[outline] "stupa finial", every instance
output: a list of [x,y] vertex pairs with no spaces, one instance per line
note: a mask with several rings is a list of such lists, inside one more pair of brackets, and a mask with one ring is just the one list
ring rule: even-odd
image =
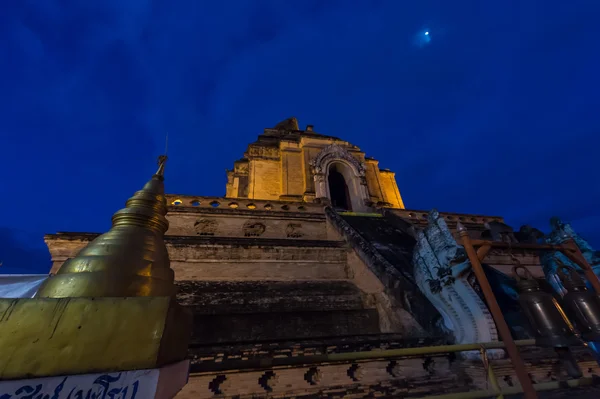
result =
[[168,159],[167,155],[165,154],[159,156],[157,161],[158,167],[158,169],[155,175],[160,176],[164,178],[164,171],[166,162]]

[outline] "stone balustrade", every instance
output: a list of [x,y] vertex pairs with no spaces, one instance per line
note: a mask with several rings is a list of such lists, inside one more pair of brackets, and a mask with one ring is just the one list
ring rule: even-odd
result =
[[[169,207],[186,208],[208,208],[267,211],[278,212],[294,212],[323,213],[323,204],[317,203],[282,201],[217,197],[198,196],[194,196],[171,194],[166,194]],[[504,222],[503,218],[498,216],[492,216],[446,212],[440,212],[441,217],[449,224],[455,224],[458,222],[465,224],[482,224],[490,222]],[[391,208],[385,210],[393,213],[398,216],[417,224],[426,224],[429,211]]]
[[[465,214],[444,212],[440,212],[440,216],[450,225],[455,224],[459,222],[465,224],[482,224],[492,222],[504,222],[503,218],[498,216],[489,216],[469,214]],[[413,223],[420,224],[427,224],[427,219],[429,211],[402,209],[391,209],[390,207],[389,211],[398,216],[409,220]]]
[[438,393],[456,392],[461,390],[456,382],[456,376],[450,372],[450,362],[447,356],[430,356],[429,359],[435,369],[429,370],[423,366],[425,360],[420,358],[405,359],[400,362],[385,360],[358,362],[349,362],[308,366],[277,368],[266,370],[256,370],[213,373],[192,373],[186,387],[177,395],[176,399],[201,398],[233,398],[238,397],[251,398],[283,397],[306,398],[319,398],[330,397],[359,398],[379,396],[394,397],[403,397],[407,394],[421,396],[425,396]]
[[211,208],[239,210],[249,210],[279,212],[295,212],[318,213],[323,213],[323,205],[316,203],[295,202],[287,201],[271,201],[267,200],[231,198],[219,197],[191,196],[171,194],[166,195],[168,205],[172,208]]
[[[350,342],[340,342],[326,347],[293,345],[284,350],[285,344],[277,347],[277,354],[273,353],[272,343],[239,348],[239,353],[226,347],[217,347],[217,351],[192,353],[192,364],[190,378],[186,387],[178,394],[177,399],[200,398],[267,398],[282,397],[309,398],[339,397],[350,398],[379,397],[420,397],[453,393],[457,394],[480,390],[491,390],[486,367],[491,366],[494,371],[499,389],[520,392],[520,385],[509,359],[490,359],[486,366],[480,359],[466,360],[459,355],[446,352],[449,347],[440,346],[437,353],[387,357],[384,353],[390,349],[397,350],[403,347],[413,347],[414,342],[406,344],[401,340],[379,347],[376,342],[363,342],[359,345],[354,345]],[[567,377],[552,349],[520,346],[520,351],[530,376],[535,384],[557,383],[555,387],[545,389],[558,389],[562,386],[556,381],[564,381]],[[593,385],[600,370],[590,353],[583,347],[573,347],[572,352],[586,380]],[[597,397],[598,388],[592,386],[570,392],[565,384],[558,397]],[[341,361],[309,362],[311,357],[326,353],[335,353],[346,352],[348,356]],[[353,360],[351,352],[356,349],[373,353],[372,357]],[[243,363],[253,363],[261,358],[270,360],[256,366]],[[589,396],[577,396],[576,393],[586,392]]]

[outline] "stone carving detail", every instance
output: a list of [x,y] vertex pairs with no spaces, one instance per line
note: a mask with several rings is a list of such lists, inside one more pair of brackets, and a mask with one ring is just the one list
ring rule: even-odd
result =
[[234,169],[235,167],[235,173],[238,174],[242,174],[247,175],[248,173],[248,163],[242,163],[238,164],[235,164]]
[[352,381],[357,382],[361,380],[364,376],[365,375],[364,368],[362,368],[359,364],[355,363],[348,368],[347,373],[348,376]]
[[231,387],[231,383],[225,375],[221,374],[216,376],[209,384],[209,390],[213,392],[214,394],[218,395],[222,395],[228,393]]
[[485,230],[481,233],[481,239],[511,243],[517,243],[517,240],[514,234],[513,228],[503,222],[492,221],[484,224]]
[[248,220],[243,226],[243,230],[244,236],[249,237],[256,237],[260,236],[264,233],[266,229],[266,225],[263,223],[259,221],[253,220]]
[[[425,229],[416,232],[417,243],[413,255],[413,261],[414,273],[417,284],[421,290],[443,316],[445,326],[454,333],[456,344],[497,341],[498,337],[495,324],[485,304],[473,289],[467,280],[466,272],[470,270],[470,264],[463,247],[457,244],[448,227],[443,219],[435,209],[428,214],[428,225]],[[504,350],[490,350],[487,355],[491,358],[501,358],[504,354]],[[466,358],[479,359],[479,351],[462,352]]]
[[320,370],[316,367],[312,367],[305,373],[304,378],[310,385],[316,385],[320,382],[322,378],[322,374]]
[[316,182],[319,183],[324,183],[325,181],[325,174],[323,173],[316,173],[315,176]]
[[396,360],[391,360],[386,367],[386,371],[393,377],[400,377],[403,375],[403,371],[401,366],[400,366]]
[[345,179],[350,191],[350,197],[355,211],[364,206],[363,201],[369,197],[366,183],[365,172],[366,172],[365,165],[356,158],[345,148],[337,144],[330,144],[322,149],[313,160],[310,161],[311,169],[315,182],[315,191],[317,198],[329,197],[327,186],[327,181],[328,167],[332,162],[337,160],[345,162],[349,169],[351,176],[346,176]]
[[299,238],[304,236],[304,234],[302,231],[302,225],[299,223],[289,223],[286,228],[286,234],[288,238]]
[[217,229],[218,224],[217,221],[209,219],[199,219],[194,223],[194,227],[196,234],[204,236],[213,236]]
[[259,378],[258,382],[261,387],[266,391],[268,392],[272,392],[275,386],[278,384],[279,380],[277,374],[272,371],[267,371]]
[[323,168],[327,160],[332,159],[343,159],[350,163],[356,170],[360,176],[365,176],[365,165],[362,163],[344,148],[337,144],[331,144],[322,149],[316,157],[309,163],[313,168],[313,174],[318,175],[320,174],[324,176],[326,172]]
[[279,149],[274,147],[270,147],[257,145],[250,145],[248,148],[247,155],[251,157],[255,157],[269,159],[279,159]]
[[528,225],[524,225],[520,227],[519,232],[514,233],[516,238],[518,242],[522,243],[535,244],[539,242],[545,236],[543,232],[539,230]]
[[[588,242],[579,236],[572,228],[569,223],[565,223],[557,217],[553,217],[550,221],[552,230],[544,240],[549,244],[561,244],[570,239],[573,239],[581,251],[587,262],[591,265],[594,272],[597,276],[600,276],[600,252],[593,249]],[[550,251],[543,254],[541,257],[542,268],[546,278],[555,291],[561,295],[565,295],[566,291],[557,275],[559,264],[557,260],[570,267],[578,271],[584,280],[590,291],[594,291],[588,280],[586,279],[580,266],[573,262],[559,251]]]

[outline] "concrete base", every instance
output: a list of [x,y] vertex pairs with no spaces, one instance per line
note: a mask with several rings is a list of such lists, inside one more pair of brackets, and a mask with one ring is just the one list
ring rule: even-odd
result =
[[107,373],[73,375],[41,378],[0,381],[0,398],[29,397],[50,397],[56,399],[97,397],[98,398],[111,397],[126,399],[172,399],[186,385],[189,373],[189,361],[186,360],[159,368],[153,369],[126,371]]

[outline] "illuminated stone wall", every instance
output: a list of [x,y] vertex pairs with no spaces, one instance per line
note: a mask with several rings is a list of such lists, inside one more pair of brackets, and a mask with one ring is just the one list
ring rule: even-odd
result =
[[392,208],[399,208],[404,209],[404,205],[398,189],[395,177],[395,173],[388,170],[380,170],[380,180],[381,190],[383,193],[384,201],[390,204]]
[[[269,341],[268,348],[252,344],[256,356],[265,358],[297,355],[298,341],[307,339],[325,343],[328,349],[345,347],[354,350],[369,350],[358,344],[361,339],[385,333],[400,337],[399,341],[440,335],[434,321],[436,309],[407,274],[412,268],[412,246],[405,246],[404,238],[428,226],[428,211],[405,209],[393,172],[380,168],[377,160],[365,157],[358,147],[337,138],[314,133],[311,126],[301,131],[293,118],[264,131],[227,173],[226,197],[214,197],[167,194],[169,227],[165,241],[178,289],[178,301],[193,310],[195,323],[190,352],[192,375],[188,385],[179,397],[230,397],[236,395],[317,396],[335,391],[346,396],[372,394],[432,393],[433,388],[448,392],[462,386],[456,377],[465,373],[473,377],[475,387],[485,381],[485,373],[470,366],[456,373],[447,373],[449,365],[445,356],[436,360],[441,367],[437,371],[423,367],[432,359],[401,359],[401,375],[414,382],[410,389],[395,375],[389,363],[380,360],[361,363],[362,372],[357,374],[355,364],[319,364],[322,379],[311,381],[309,366],[274,369],[267,375],[264,370],[240,371],[233,366],[222,374],[202,368],[204,361],[220,363],[228,350],[235,351],[235,362],[252,358],[251,350],[241,351],[244,342]],[[45,237],[53,262],[51,273],[56,273],[62,264],[77,253],[99,234],[90,233],[57,233]],[[535,275],[542,276],[539,257],[531,251],[492,248],[485,262],[508,275],[516,260],[530,268]],[[456,239],[456,224],[461,221],[473,239],[485,238],[488,223],[503,225],[502,217],[441,212],[439,216]],[[352,212],[338,212],[327,206],[329,197],[328,174],[332,164],[344,176],[351,198]],[[546,369],[528,366],[538,382],[551,377]],[[509,384],[515,379],[511,372],[500,369],[497,373]],[[460,309],[460,295],[448,302],[451,308]],[[274,345],[282,345],[280,353],[270,353]],[[392,344],[390,335],[385,335],[385,348]]]
[[[367,212],[369,207],[384,206],[395,208],[405,208],[393,173],[386,170],[380,170],[375,159],[365,158],[365,154],[358,147],[338,138],[315,133],[310,126],[305,130],[298,130],[298,121],[292,118],[271,129],[266,129],[256,142],[250,144],[243,158],[234,163],[234,168],[227,172],[226,198],[244,198],[270,200],[282,200],[311,202],[320,197],[328,197],[328,189],[323,186],[319,191],[319,181],[326,183],[328,170],[319,168],[338,160],[354,165],[352,172],[346,178],[355,211]],[[314,162],[323,158],[324,152],[332,153],[322,165]]]

